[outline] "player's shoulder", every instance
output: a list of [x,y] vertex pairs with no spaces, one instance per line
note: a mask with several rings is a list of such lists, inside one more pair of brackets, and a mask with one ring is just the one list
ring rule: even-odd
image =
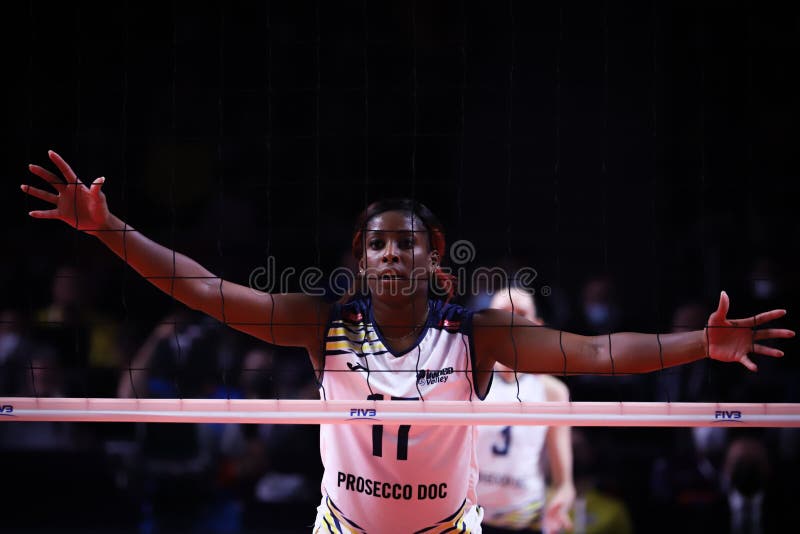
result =
[[505,310],[490,308],[484,308],[479,310],[473,311],[473,321],[476,326],[510,326],[513,322],[520,323],[520,317],[512,317],[511,313]]
[[546,397],[548,401],[569,401],[569,388],[563,381],[553,376],[541,374],[543,375],[536,375],[540,380],[544,388]]
[[446,302],[434,299],[430,301],[431,319],[430,323],[432,327],[452,333],[470,333],[472,328],[473,311],[459,304]]
[[369,307],[369,303],[367,298],[363,296],[355,296],[346,302],[334,304],[331,309],[331,320],[335,321],[339,320],[345,323],[353,325],[359,324],[364,322],[368,316]]

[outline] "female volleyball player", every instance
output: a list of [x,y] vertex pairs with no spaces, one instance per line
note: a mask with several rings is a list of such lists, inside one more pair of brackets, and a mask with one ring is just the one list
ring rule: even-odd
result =
[[[519,532],[559,532],[573,527],[569,515],[576,496],[572,473],[572,449],[570,427],[566,426],[479,426],[477,444],[479,467],[478,500],[484,511],[484,532],[495,534]],[[549,375],[533,374],[515,374],[513,370],[498,362],[495,366],[495,379],[485,400],[502,402],[519,401],[533,402],[569,400],[569,390],[563,382]],[[509,287],[497,291],[488,307],[516,314],[541,328],[544,324],[538,314],[533,295],[517,287]],[[546,451],[551,482],[551,493],[546,497],[545,474],[542,469],[542,451]]]
[[[760,344],[760,340],[792,337],[794,332],[782,329],[753,329],[785,314],[784,310],[772,310],[744,320],[727,320],[729,300],[724,292],[705,330],[656,336],[632,333],[588,337],[543,328],[499,310],[473,312],[445,302],[429,289],[448,283],[439,266],[446,247],[441,226],[427,208],[412,201],[373,203],[361,218],[352,244],[366,289],[345,303],[330,304],[317,297],[303,294],[259,294],[251,288],[219,279],[193,260],[153,242],[110,213],[102,189],[103,177],[85,186],[62,158],[52,151],[48,155],[63,177],[34,164],[29,170],[50,184],[54,192],[23,185],[23,192],[53,205],[52,209],[29,212],[35,218],[58,219],[97,238],[155,286],[190,307],[272,344],[306,347],[319,376],[322,399],[406,401],[413,400],[469,400],[486,396],[496,361],[525,373],[643,373],[708,357],[756,368],[747,353],[781,357],[780,350]],[[386,426],[377,425],[322,425],[320,450],[325,469],[315,530],[321,532],[436,532],[454,529],[479,533],[482,512],[476,501],[477,465],[473,426]]]

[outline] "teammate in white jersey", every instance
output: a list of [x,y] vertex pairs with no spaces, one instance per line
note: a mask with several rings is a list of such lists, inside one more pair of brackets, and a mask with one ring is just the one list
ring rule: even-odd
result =
[[[446,250],[443,229],[428,208],[409,200],[381,202],[370,205],[358,222],[353,245],[366,291],[345,304],[331,304],[320,297],[304,294],[267,294],[217,277],[192,259],[155,243],[110,212],[102,188],[105,178],[96,178],[87,188],[62,158],[50,150],[49,157],[61,173],[61,177],[37,165],[28,166],[31,172],[48,182],[52,192],[22,184],[22,191],[53,206],[49,209],[30,211],[31,217],[60,220],[97,238],[157,288],[191,307],[271,344],[305,347],[320,377],[322,398],[363,400],[366,396],[391,402],[393,397],[443,398],[466,401],[482,398],[489,389],[496,361],[526,373],[643,373],[708,357],[739,363],[755,371],[749,352],[780,357],[780,350],[757,343],[763,339],[792,337],[792,330],[754,328],[786,314],[778,309],[743,320],[727,319],[729,300],[724,291],[704,330],[658,335],[627,333],[590,337],[544,328],[500,310],[474,312],[445,304],[447,296],[433,290],[449,283],[440,266]],[[325,470],[322,487],[323,496],[315,526],[317,532],[345,532],[396,533],[458,531],[480,532],[480,509],[476,503],[477,469],[473,431],[464,427],[416,428],[412,426],[350,425],[322,429],[321,452]]]
[[[478,426],[478,446],[479,474],[478,495],[479,503],[484,510],[484,533],[489,534],[542,531],[549,533],[571,528],[569,513],[576,495],[572,474],[572,453],[570,427],[562,426],[550,427],[522,425],[518,426]],[[569,391],[564,383],[550,375],[519,374],[498,362],[495,366],[495,378],[486,401],[514,402],[569,401]],[[490,308],[511,312],[540,326],[544,324],[538,314],[533,295],[520,288],[511,287],[498,291],[492,298]],[[542,469],[545,449],[550,474],[551,488],[548,496],[545,474]]]

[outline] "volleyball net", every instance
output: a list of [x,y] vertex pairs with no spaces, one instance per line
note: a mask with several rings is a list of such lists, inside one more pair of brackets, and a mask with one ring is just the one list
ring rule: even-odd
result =
[[481,402],[429,401],[414,403],[400,403],[388,401],[325,401],[294,399],[281,400],[269,399],[248,400],[244,399],[104,399],[0,397],[0,421],[139,422],[184,423],[328,424],[487,425],[604,426],[651,426],[793,427],[800,427],[800,404],[786,403],[654,403],[622,402],[618,403],[566,402]]

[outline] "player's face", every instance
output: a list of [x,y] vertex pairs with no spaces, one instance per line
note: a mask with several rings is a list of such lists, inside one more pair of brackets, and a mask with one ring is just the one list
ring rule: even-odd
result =
[[369,286],[374,295],[385,296],[410,295],[420,290],[427,290],[428,279],[436,256],[431,251],[427,229],[421,221],[408,212],[396,211],[387,211],[374,216],[367,224],[367,230],[364,234],[364,255],[360,266],[365,272]]

